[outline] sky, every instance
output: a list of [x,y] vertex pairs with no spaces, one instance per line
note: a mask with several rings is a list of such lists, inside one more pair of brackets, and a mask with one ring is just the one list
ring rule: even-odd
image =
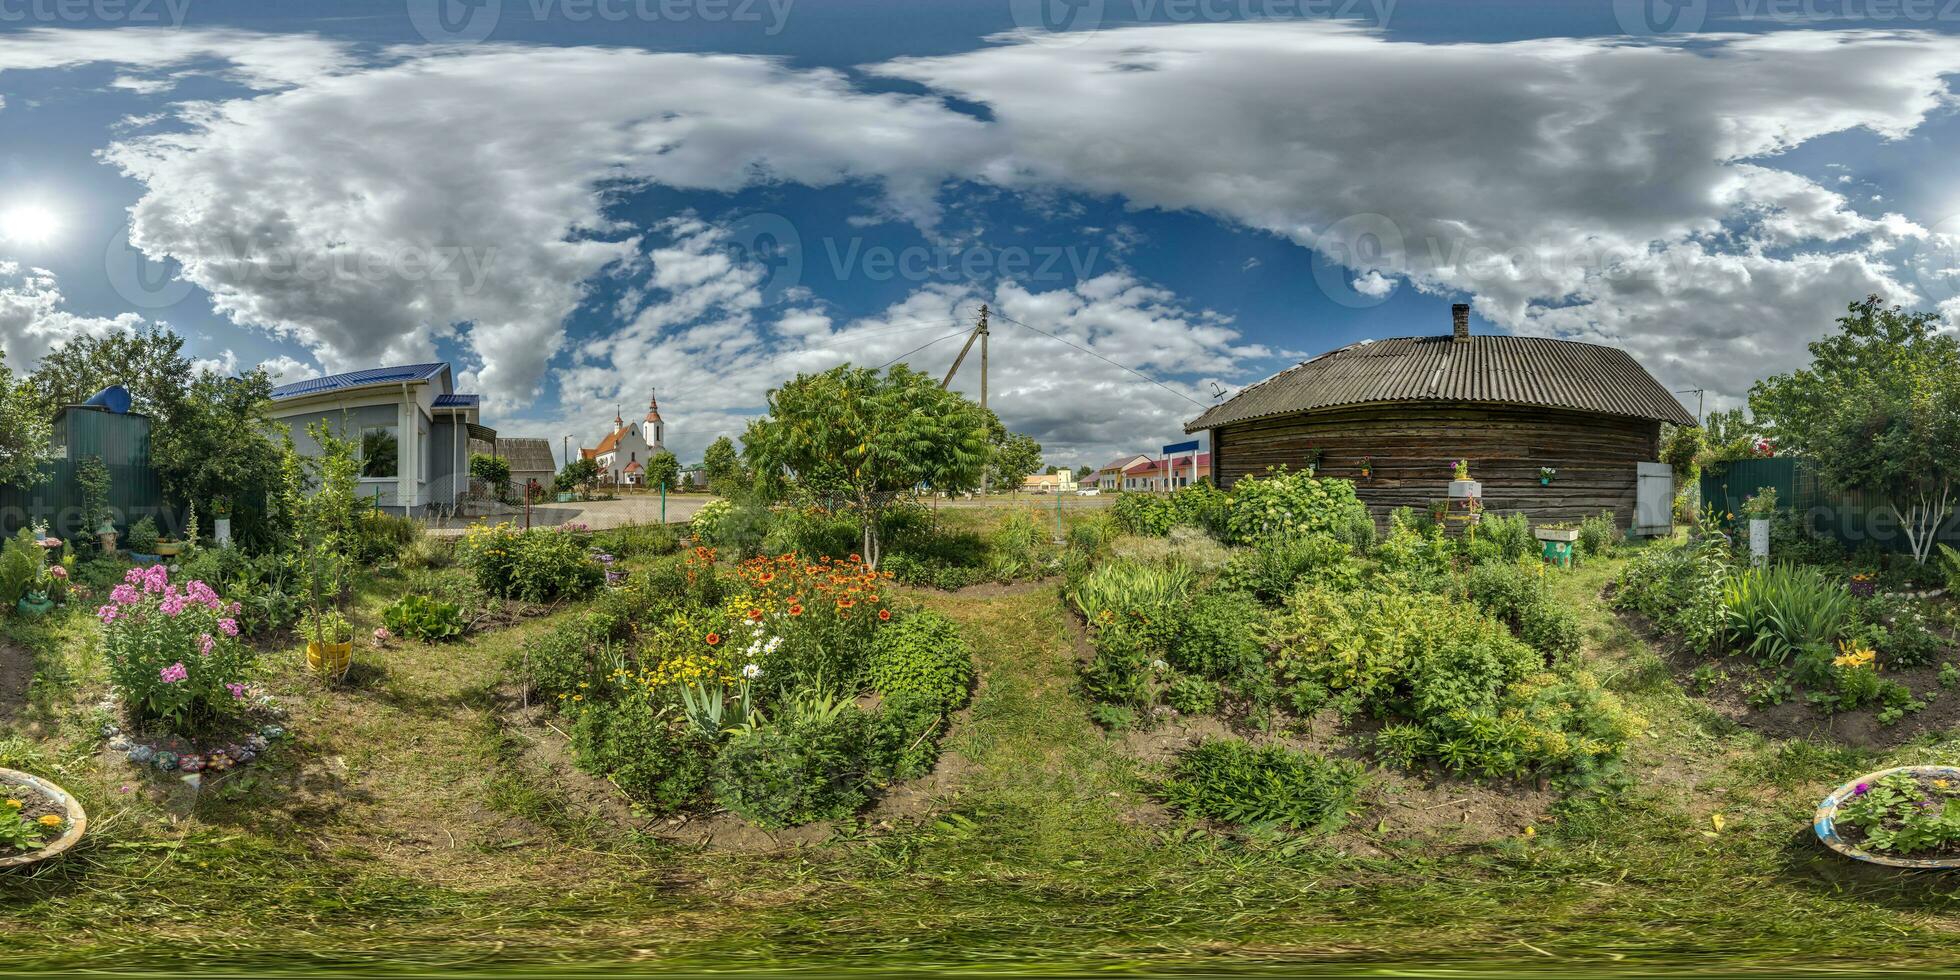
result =
[[[502,434],[594,445],[619,411],[636,420],[657,388],[670,446],[686,462],[763,410],[771,387],[844,362],[945,373],[984,302],[991,310],[989,402],[1009,428],[1036,436],[1051,463],[1090,465],[1183,440],[1182,425],[1220,398],[1315,354],[1363,339],[1447,333],[1451,302],[1472,303],[1474,331],[1569,338],[1627,348],[1693,411],[1740,406],[1755,379],[1796,368],[1849,302],[1874,293],[1960,324],[1960,3],[1949,0],[530,0],[0,0],[0,350],[21,371],[66,337],[168,325],[203,366],[234,373],[262,365],[279,379],[444,358]],[[971,358],[953,385],[978,393]]]

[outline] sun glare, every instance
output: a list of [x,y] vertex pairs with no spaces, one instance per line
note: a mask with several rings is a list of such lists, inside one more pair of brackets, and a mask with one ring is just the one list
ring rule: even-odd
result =
[[49,209],[35,205],[22,205],[0,212],[0,239],[27,244],[36,244],[48,241],[58,233],[60,224],[58,217]]

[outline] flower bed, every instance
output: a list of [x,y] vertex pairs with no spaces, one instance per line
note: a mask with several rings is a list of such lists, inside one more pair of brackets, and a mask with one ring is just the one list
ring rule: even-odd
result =
[[1900,767],[1869,774],[1838,788],[1819,806],[1814,823],[1816,834],[1828,846],[1854,859],[1891,866],[1922,868],[1960,867],[1960,768],[1939,766]]
[[39,778],[9,769],[0,769],[0,869],[41,860],[70,848],[85,832],[86,816],[80,805],[63,790]]

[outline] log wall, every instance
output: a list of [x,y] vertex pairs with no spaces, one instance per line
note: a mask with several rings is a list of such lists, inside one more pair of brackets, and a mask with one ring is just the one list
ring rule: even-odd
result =
[[[1214,470],[1222,487],[1280,464],[1298,470],[1316,450],[1321,452],[1319,475],[1351,480],[1378,522],[1385,522],[1389,511],[1402,505],[1424,510],[1431,500],[1446,497],[1454,460],[1468,458],[1472,478],[1482,481],[1484,509],[1494,512],[1524,511],[1533,521],[1577,521],[1610,509],[1623,529],[1634,521],[1637,462],[1657,460],[1661,423],[1601,414],[1477,403],[1421,402],[1399,403],[1287,415],[1228,425],[1212,431]],[[1554,466],[1559,472],[1550,486],[1540,485],[1539,467]],[[1372,461],[1372,477],[1360,476],[1362,462]]]

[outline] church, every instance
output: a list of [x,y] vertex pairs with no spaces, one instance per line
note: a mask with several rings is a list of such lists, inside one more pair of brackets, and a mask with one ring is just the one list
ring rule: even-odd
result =
[[612,431],[604,437],[596,448],[581,448],[581,457],[594,460],[599,469],[599,482],[635,486],[644,484],[645,463],[655,454],[663,451],[664,426],[657,405],[657,392],[650,391],[649,409],[642,422],[626,423],[622,414],[616,414]]

